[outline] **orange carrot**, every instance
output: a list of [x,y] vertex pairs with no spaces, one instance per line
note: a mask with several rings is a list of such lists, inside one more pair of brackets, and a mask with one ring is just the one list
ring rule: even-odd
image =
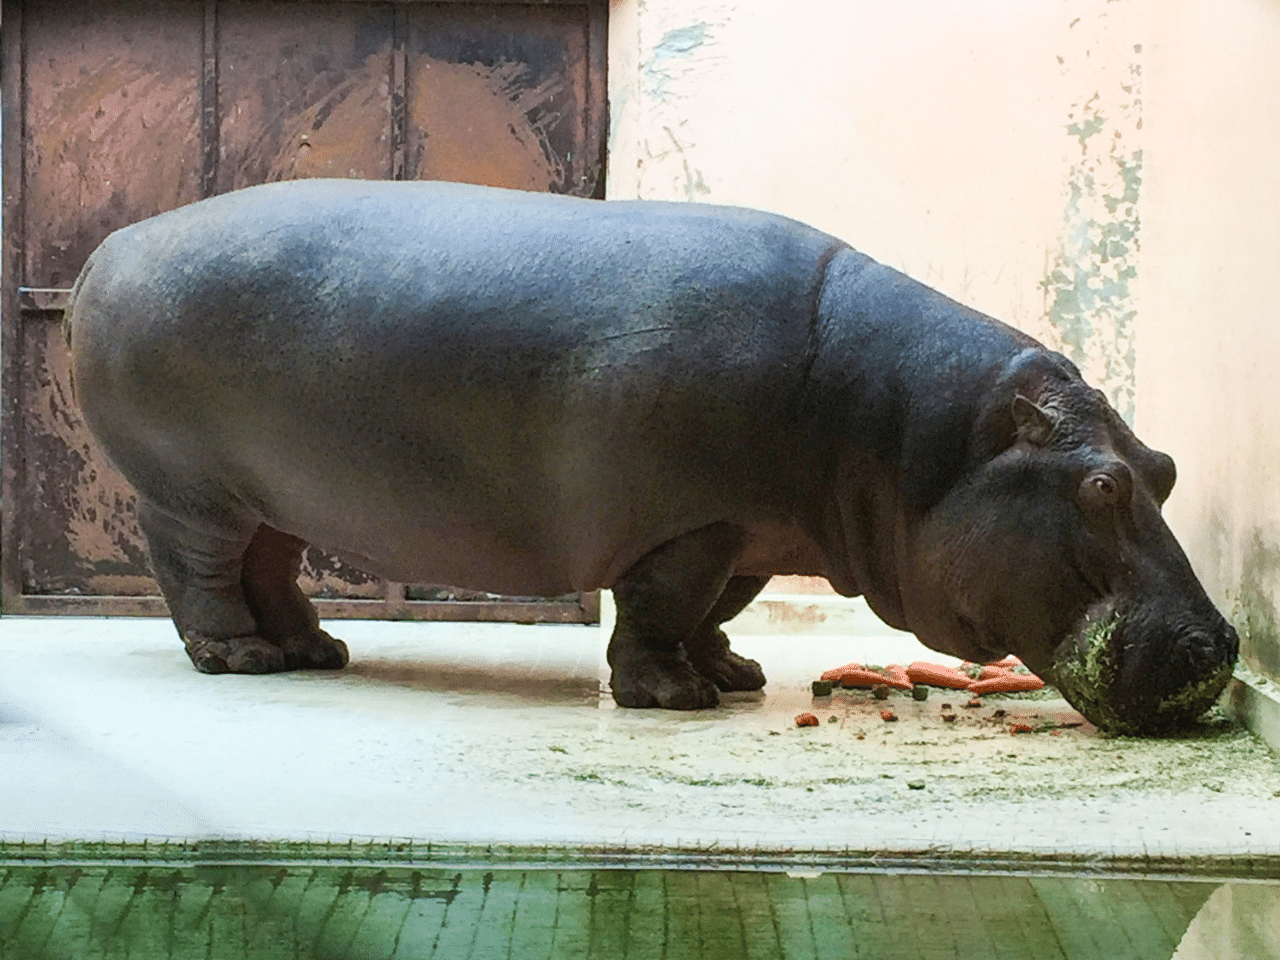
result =
[[1007,672],[1001,675],[984,680],[977,681],[970,685],[969,692],[975,696],[980,696],[992,693],[1029,691],[1041,689],[1045,686],[1044,681],[1032,674],[1018,674]]
[[884,667],[884,672],[892,677],[893,681],[889,685],[894,686],[900,689],[911,689],[913,685],[908,676],[906,667],[896,664],[891,664]]
[[1010,670],[1012,666],[1007,666],[1001,663],[987,664],[977,664],[965,660],[958,669],[970,678],[970,682],[986,680],[996,676],[1002,675]]
[[868,689],[883,685],[903,689],[911,689],[910,681],[875,671],[862,668],[855,669],[845,668],[838,676],[838,682],[844,686]]
[[981,682],[1009,674],[1011,669],[997,665],[982,665],[976,677],[973,678],[974,682]]
[[798,727],[813,726],[819,726],[819,719],[811,713],[800,713],[795,718],[795,722]]
[[881,713],[882,720],[889,722],[893,722],[898,720],[897,716],[891,709],[883,709]]
[[1029,724],[1023,723],[1015,723],[1010,726],[1011,734],[1029,733],[1033,731],[1033,727]]
[[1009,655],[1000,660],[988,663],[984,666],[999,667],[1006,669],[1011,669],[1017,667],[1022,666],[1020,659],[1012,655]]
[[831,669],[825,672],[821,675],[820,679],[824,681],[833,683],[840,682],[840,678],[844,671],[849,670],[858,670],[862,669],[861,664],[852,662],[843,666]]
[[907,677],[914,683],[950,689],[967,689],[972,681],[970,677],[953,667],[918,661],[909,665],[906,669]]

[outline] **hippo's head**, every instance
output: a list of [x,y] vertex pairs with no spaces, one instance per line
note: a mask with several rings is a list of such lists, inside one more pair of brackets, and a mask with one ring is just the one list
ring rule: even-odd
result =
[[1116,732],[1157,734],[1190,722],[1212,705],[1228,681],[1238,650],[1238,636],[1208,598],[1160,512],[1175,483],[1174,461],[1140,443],[1100,392],[1089,388],[1064,358],[1036,348],[1011,363],[981,401],[958,481],[904,526],[898,545],[902,608],[906,623],[931,647],[973,660],[991,660],[1013,652],[1034,672],[1057,685],[1069,702],[1100,727]]

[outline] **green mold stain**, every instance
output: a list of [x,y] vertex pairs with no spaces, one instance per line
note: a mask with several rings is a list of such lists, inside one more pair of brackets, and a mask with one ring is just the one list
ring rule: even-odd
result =
[[1063,235],[1040,285],[1045,297],[1046,338],[1080,367],[1087,379],[1103,391],[1125,419],[1132,423],[1135,403],[1135,324],[1137,313],[1133,284],[1137,276],[1140,251],[1140,220],[1138,206],[1141,191],[1143,155],[1136,143],[1141,126],[1141,65],[1132,63],[1129,69],[1129,81],[1116,89],[1096,92],[1082,103],[1074,105],[1063,129],[1079,145],[1079,156],[1068,169]]

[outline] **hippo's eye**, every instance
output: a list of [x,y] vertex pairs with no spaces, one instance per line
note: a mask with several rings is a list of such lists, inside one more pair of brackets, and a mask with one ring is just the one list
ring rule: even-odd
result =
[[1098,507],[1108,507],[1118,502],[1126,493],[1127,468],[1120,464],[1116,472],[1099,470],[1086,476],[1080,486],[1080,498],[1087,504]]

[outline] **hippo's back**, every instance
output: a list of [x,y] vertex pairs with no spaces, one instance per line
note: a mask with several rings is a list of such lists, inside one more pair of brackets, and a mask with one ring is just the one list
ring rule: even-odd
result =
[[450,184],[304,181],[231,193],[136,224],[110,236],[85,266],[69,320],[77,392],[88,423],[113,461],[148,500],[177,509],[239,510],[390,576],[534,593],[591,588],[610,581],[644,552],[685,529],[774,510],[794,481],[778,456],[791,431],[823,265],[839,242],[792,221],[750,211],[679,204],[598,202]]

